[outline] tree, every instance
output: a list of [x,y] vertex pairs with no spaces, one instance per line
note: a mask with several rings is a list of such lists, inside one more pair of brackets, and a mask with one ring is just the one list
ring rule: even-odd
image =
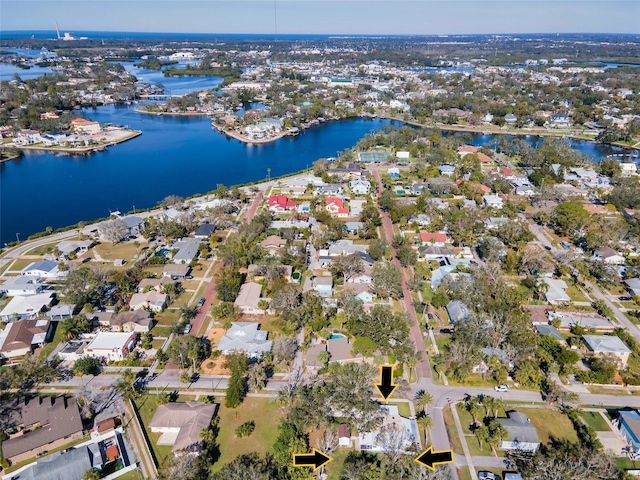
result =
[[483,408],[479,398],[473,396],[466,399],[466,408],[472,416],[473,424],[475,426],[479,425],[479,420],[482,414]]
[[189,335],[180,335],[175,337],[168,347],[167,354],[175,365],[183,369],[191,366],[193,371],[197,370],[201,362],[205,360],[208,356],[208,345],[200,340],[200,338]]
[[221,269],[216,278],[216,290],[219,300],[223,302],[233,302],[239,294],[242,283],[242,275],[234,268],[230,267],[226,267]]
[[246,393],[246,384],[245,375],[248,364],[248,360],[244,354],[234,353],[226,358],[225,367],[231,369],[231,374],[226,392],[225,401],[225,406],[228,408],[236,408],[243,400]]
[[385,256],[386,250],[388,245],[385,240],[379,239],[374,239],[369,243],[368,253],[374,261],[382,260]]
[[347,283],[355,274],[364,272],[364,263],[361,257],[356,253],[348,255],[342,255],[334,258],[331,263],[330,270],[335,275],[341,274]]
[[264,365],[261,363],[255,363],[249,368],[248,373],[247,381],[249,388],[257,392],[258,392],[264,388],[267,378],[267,374]]
[[100,362],[97,358],[91,357],[83,357],[75,361],[74,365],[73,370],[75,374],[80,376],[85,375],[96,375],[100,373],[101,366]]
[[393,210],[396,206],[397,202],[397,198],[394,192],[388,190],[384,190],[378,199],[378,204],[381,210],[386,211]]
[[429,393],[421,389],[416,395],[414,402],[417,409],[425,412],[428,405],[433,402],[433,396]]
[[91,323],[88,320],[85,315],[77,315],[77,316],[67,319],[61,322],[59,326],[63,335],[67,339],[74,339],[85,333],[89,333],[92,329]]
[[477,439],[481,450],[483,447],[483,443],[488,441],[490,436],[489,428],[484,425],[480,425],[473,429],[473,432]]
[[416,420],[418,425],[424,429],[425,435],[425,445],[428,444],[429,432],[430,429],[433,428],[434,424],[433,418],[428,415],[425,414],[418,416]]
[[98,227],[101,237],[115,245],[117,243],[121,241],[127,237],[128,233],[128,228],[124,220],[120,219],[116,219],[114,220],[108,221],[101,223]]
[[84,305],[88,303],[94,305],[100,305],[105,293],[109,286],[107,280],[107,273],[97,268],[84,267],[80,267],[69,272],[63,281],[61,287],[61,291],[66,301],[75,305]]
[[245,422],[238,427],[236,428],[235,432],[236,436],[240,438],[242,437],[246,437],[251,435],[255,429],[255,423],[252,419],[252,421]]
[[414,266],[417,262],[418,256],[416,251],[411,246],[407,244],[402,244],[397,250],[397,257],[403,267]]
[[318,362],[323,365],[326,366],[328,363],[330,359],[330,355],[328,351],[324,350],[318,353],[317,358]]
[[84,472],[82,476],[82,480],[98,480],[101,478],[99,472],[92,468]]
[[220,471],[211,475],[209,480],[263,480],[269,478],[278,478],[274,468],[272,457],[268,456],[263,459],[256,453],[242,454],[229,463],[223,466]]
[[375,262],[373,269],[373,284],[376,293],[383,298],[390,297],[397,299],[402,297],[402,276],[400,272],[393,263],[385,261]]
[[298,344],[295,338],[280,336],[274,340],[272,350],[274,358],[277,362],[282,363],[289,366],[294,359],[298,348]]
[[184,306],[180,308],[180,310],[181,318],[185,320],[185,321],[189,321],[193,319],[197,314],[198,309],[195,307],[184,305]]
[[576,202],[565,202],[558,205],[553,211],[552,220],[553,223],[561,234],[572,236],[577,234],[580,235],[584,234],[585,229],[591,222],[591,215],[586,211],[582,205]]

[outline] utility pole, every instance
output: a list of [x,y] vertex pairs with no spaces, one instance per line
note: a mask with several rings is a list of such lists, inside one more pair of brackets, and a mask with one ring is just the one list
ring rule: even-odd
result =
[[18,243],[20,243],[19,233],[16,233],[17,244]]

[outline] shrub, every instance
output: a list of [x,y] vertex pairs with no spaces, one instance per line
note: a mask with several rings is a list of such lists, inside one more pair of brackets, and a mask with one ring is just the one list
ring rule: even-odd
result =
[[250,436],[253,432],[255,429],[255,422],[253,421],[248,421],[239,426],[235,431],[236,436],[241,438],[242,437]]

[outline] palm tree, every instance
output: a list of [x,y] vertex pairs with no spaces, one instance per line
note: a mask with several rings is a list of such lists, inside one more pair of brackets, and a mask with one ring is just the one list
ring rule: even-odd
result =
[[488,441],[490,437],[489,430],[486,426],[482,425],[474,429],[474,434],[478,440],[480,448],[481,450],[483,447],[483,442]]
[[429,433],[430,428],[434,427],[434,422],[431,416],[425,414],[420,416],[416,419],[417,424],[424,429],[425,433],[425,445],[429,444],[428,443]]
[[482,405],[477,397],[470,397],[467,401],[466,407],[472,417],[473,421],[473,426],[478,425],[478,419],[482,413],[483,408]]
[[414,402],[417,409],[421,410],[424,412],[429,404],[433,402],[433,396],[429,393],[421,389],[417,394]]

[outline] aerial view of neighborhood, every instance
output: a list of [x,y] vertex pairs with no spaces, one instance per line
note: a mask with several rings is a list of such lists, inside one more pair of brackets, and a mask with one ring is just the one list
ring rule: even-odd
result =
[[[479,0],[478,24],[465,22],[469,12],[436,28],[406,32],[421,11],[420,1],[389,15],[386,2],[346,1],[335,19],[315,2],[237,2],[258,10],[243,17],[234,2],[117,2],[122,11],[107,10],[108,2],[3,0],[0,45],[0,479],[7,480],[629,480],[640,475],[640,4],[623,0],[556,2],[519,1],[532,15],[505,26],[495,14],[509,3]],[[314,18],[322,34],[292,27],[296,14]],[[124,18],[158,6],[154,16],[135,24]],[[369,24],[350,23],[351,8],[365,9]],[[211,7],[219,16],[216,28],[199,23]],[[569,33],[544,30],[551,17]],[[582,8],[583,14],[565,18],[567,8]],[[424,1],[437,12],[447,2]],[[606,9],[620,21],[606,23]]]

